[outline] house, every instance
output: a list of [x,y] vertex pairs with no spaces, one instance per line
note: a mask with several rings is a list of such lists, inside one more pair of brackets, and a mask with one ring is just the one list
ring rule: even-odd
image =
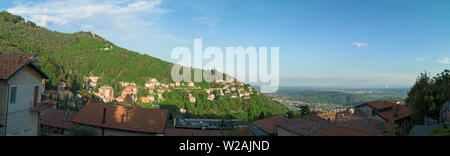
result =
[[441,107],[440,120],[441,125],[443,123],[445,123],[449,125],[450,125],[450,101],[447,101],[449,102],[445,102],[444,105],[443,103]]
[[209,94],[207,98],[208,100],[213,101],[215,99],[215,95],[213,94]]
[[195,85],[195,83],[193,82],[188,82],[188,86],[190,87],[194,87]]
[[195,103],[196,102],[196,98],[190,94],[189,95],[189,100],[191,103]]
[[151,101],[149,97],[140,97],[140,101],[145,104],[152,102]]
[[152,82],[146,82],[145,85],[146,88],[152,88],[150,89],[160,86],[160,83],[156,81],[157,82],[150,81]]
[[133,107],[129,107],[118,105],[114,105],[100,104],[90,101],[69,121],[75,123],[75,125],[91,127],[97,130],[99,136],[163,136],[166,130],[166,127],[168,123],[168,119],[170,114],[168,110],[160,109],[148,109],[142,108],[138,106]]
[[144,86],[147,88],[153,88],[154,87],[152,83],[153,82],[146,82]]
[[96,87],[97,85],[97,83],[100,78],[97,76],[88,76],[90,77],[86,77],[85,80],[86,81],[87,80],[89,88],[90,87]]
[[57,103],[59,102],[49,99],[45,99],[47,100],[42,100],[41,102],[41,106],[47,106],[47,108],[52,109],[57,109]]
[[155,78],[149,78],[149,81],[155,83],[157,83],[159,81]]
[[148,96],[148,97],[150,101],[150,102],[154,102],[155,101],[155,97],[153,96]]
[[125,96],[120,96],[114,99],[118,102],[123,102],[125,98]]
[[103,102],[107,103],[115,101],[115,98],[113,97],[106,97],[102,99],[103,101]]
[[99,93],[102,95],[104,95],[102,96],[106,98],[110,97],[114,97],[114,90],[111,86],[107,85],[103,85],[105,86],[101,86],[99,89]]
[[390,130],[395,128],[387,122],[368,118],[360,114],[354,114],[350,112],[345,112],[343,113],[331,113],[310,115],[306,115],[291,119],[279,120],[275,121],[275,126],[278,127],[278,136],[381,136],[385,135]]
[[280,121],[282,121],[286,119],[284,116],[280,115],[276,116],[271,117],[256,121],[253,122],[253,126],[254,125],[258,128],[262,130],[263,133],[259,134],[253,134],[256,136],[277,136],[278,134],[278,127],[275,126],[275,122]]
[[123,87],[127,87],[131,84],[128,82],[119,82],[122,88]]
[[121,95],[122,96],[126,97],[126,95],[137,95],[138,91],[138,90],[137,86],[130,86],[126,87],[126,88],[122,90]]
[[411,114],[411,110],[409,109],[408,105],[399,101],[385,100],[386,101],[382,101],[368,102],[358,106],[356,106],[356,110],[365,116],[374,119],[382,121],[391,122],[395,122],[393,123],[397,126],[397,130],[399,130],[407,132],[412,128]]
[[75,114],[75,112],[71,112],[53,109],[45,110],[42,114],[42,119],[40,123],[40,135],[43,136],[64,136],[74,125],[70,120]]
[[164,100],[163,93],[158,93],[158,100]]
[[54,100],[58,100],[58,95],[59,95],[58,91],[54,90],[47,90],[45,93],[45,95],[46,97]]
[[49,77],[36,66],[33,61],[38,55],[30,54],[4,54],[0,53],[0,125],[5,126],[0,129],[0,136],[38,136],[39,114],[39,109],[41,101],[42,79],[48,79]]

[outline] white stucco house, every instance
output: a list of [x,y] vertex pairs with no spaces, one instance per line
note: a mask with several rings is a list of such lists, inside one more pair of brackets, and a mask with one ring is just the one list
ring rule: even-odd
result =
[[39,114],[39,110],[41,98],[41,90],[43,89],[42,80],[50,78],[45,73],[40,70],[37,66],[33,64],[33,60],[38,56],[31,54],[6,54],[0,53],[0,129],[0,136],[38,136]]

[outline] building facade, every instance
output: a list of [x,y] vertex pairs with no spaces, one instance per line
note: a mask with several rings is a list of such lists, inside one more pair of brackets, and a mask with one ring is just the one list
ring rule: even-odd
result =
[[40,106],[42,85],[42,79],[46,79],[49,77],[36,66],[32,62],[37,55],[23,54],[0,54],[0,78],[0,124],[5,126],[0,129],[0,135],[7,136],[38,136],[39,115],[38,107]]

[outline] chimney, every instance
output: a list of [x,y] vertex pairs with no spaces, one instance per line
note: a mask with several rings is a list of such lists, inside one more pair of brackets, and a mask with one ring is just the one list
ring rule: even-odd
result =
[[106,110],[108,109],[104,108],[103,111],[103,116],[102,123],[106,123]]
[[399,110],[400,108],[399,109],[400,105],[398,104],[397,103],[396,108],[394,116],[397,117],[398,115]]
[[335,116],[335,124],[337,124],[338,118],[338,113],[336,113]]

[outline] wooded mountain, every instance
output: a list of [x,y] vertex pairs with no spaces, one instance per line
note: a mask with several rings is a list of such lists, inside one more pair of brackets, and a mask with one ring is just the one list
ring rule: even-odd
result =
[[[89,32],[67,33],[61,33],[49,30],[38,26],[34,23],[29,21],[25,21],[22,17],[13,15],[4,11],[0,13],[0,51],[5,53],[12,52],[37,53],[39,56],[35,63],[46,73],[52,78],[47,81],[46,87],[51,88],[55,88],[59,81],[67,82],[67,86],[70,90],[75,91],[79,90],[85,76],[100,76],[99,85],[106,84],[111,85],[116,89],[119,81],[135,82],[142,87],[149,77],[153,77],[162,82],[171,83],[171,77],[170,75],[173,64],[148,55],[138,53],[117,46],[101,37]],[[186,103],[187,99],[181,99],[185,101],[174,101],[173,105],[179,107],[184,107],[189,110],[195,115],[211,114],[221,116],[232,116],[237,118],[252,119],[257,119],[261,113],[268,114],[283,114],[286,110],[282,105],[273,101],[267,97],[261,94],[253,97],[249,100],[234,100],[226,99],[226,104],[219,102],[199,103],[198,101],[194,106]],[[203,87],[207,87],[211,84],[205,83],[198,84]],[[166,101],[166,103],[171,103],[171,101]]]

